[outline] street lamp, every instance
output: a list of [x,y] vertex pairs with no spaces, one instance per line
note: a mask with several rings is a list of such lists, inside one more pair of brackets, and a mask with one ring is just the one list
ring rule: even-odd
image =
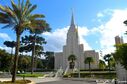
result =
[[79,67],[78,72],[78,76],[80,79],[80,58],[79,56],[78,65],[78,69]]

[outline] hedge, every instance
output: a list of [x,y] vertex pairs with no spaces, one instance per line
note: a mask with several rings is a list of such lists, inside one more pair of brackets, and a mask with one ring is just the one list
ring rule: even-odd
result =
[[[80,77],[85,78],[91,77],[98,78],[108,79],[112,78],[116,78],[116,73],[115,72],[107,73],[102,73],[104,72],[98,73],[97,72],[87,73],[81,72],[80,75]],[[64,77],[78,77],[79,73],[71,73],[69,74],[62,76]]]

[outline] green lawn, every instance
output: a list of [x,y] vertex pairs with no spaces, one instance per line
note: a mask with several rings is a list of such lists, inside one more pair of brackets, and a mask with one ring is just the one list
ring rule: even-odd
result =
[[33,73],[35,74],[26,73],[24,74],[17,74],[17,76],[24,77],[43,77],[44,75],[45,74],[41,74]]

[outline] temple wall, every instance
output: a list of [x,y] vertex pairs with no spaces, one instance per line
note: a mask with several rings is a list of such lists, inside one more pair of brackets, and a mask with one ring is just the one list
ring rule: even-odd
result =
[[[85,51],[85,54],[84,52],[85,59],[88,57],[92,57],[94,61],[91,65],[91,69],[97,69],[99,64],[99,55],[96,51],[95,53],[95,50],[88,50],[90,51]],[[85,69],[89,69],[89,65],[87,64],[85,64]]]
[[63,53],[61,52],[57,52],[59,53],[55,53],[55,69],[61,69],[59,68],[63,66],[63,59],[62,61],[63,57]]

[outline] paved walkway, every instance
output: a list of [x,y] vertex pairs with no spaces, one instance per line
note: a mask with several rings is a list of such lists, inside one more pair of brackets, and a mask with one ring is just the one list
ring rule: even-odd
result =
[[[50,77],[46,78],[37,78],[29,77],[24,78],[30,80],[31,80],[35,82],[37,84],[68,84],[66,83],[71,84],[108,84],[110,83],[105,83],[99,82],[101,83],[96,83],[96,79],[91,79],[77,78],[63,78],[65,79],[59,78],[48,78]],[[0,78],[0,81],[11,81],[11,78]],[[24,79],[21,77],[17,77],[17,79]],[[103,80],[102,79],[102,81],[103,81]]]
[[[35,82],[35,83],[46,82],[55,81],[62,80],[59,78],[37,78],[29,77],[24,78]],[[11,78],[0,78],[0,81],[11,81]],[[22,77],[18,77],[15,79],[24,79]]]

